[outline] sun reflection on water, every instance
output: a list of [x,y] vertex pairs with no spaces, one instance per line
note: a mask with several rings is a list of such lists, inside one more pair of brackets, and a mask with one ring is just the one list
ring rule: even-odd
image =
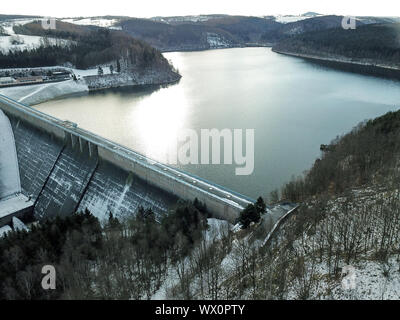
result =
[[177,140],[179,130],[184,127],[188,107],[188,103],[183,91],[178,87],[172,86],[155,92],[147,99],[141,100],[133,111],[131,119],[134,121],[134,125],[138,130],[135,131],[141,136],[137,139],[142,142],[142,151],[146,156],[165,163],[167,159],[168,150],[173,147]]

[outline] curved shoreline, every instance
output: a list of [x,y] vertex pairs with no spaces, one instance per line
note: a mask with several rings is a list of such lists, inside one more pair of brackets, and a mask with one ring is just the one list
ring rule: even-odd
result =
[[246,43],[242,45],[235,45],[223,47],[218,47],[200,48],[190,48],[186,49],[182,48],[168,49],[159,49],[161,53],[165,53],[186,52],[199,52],[204,51],[219,50],[230,49],[251,48],[272,48],[274,44],[270,43]]
[[388,78],[400,80],[400,68],[392,67],[393,66],[374,64],[365,62],[357,61],[346,60],[339,58],[328,58],[319,56],[303,54],[288,52],[272,48],[272,51],[279,54],[300,58],[325,66],[335,69],[356,73],[366,74],[372,76]]
[[138,89],[142,88],[144,89],[150,87],[159,87],[171,85],[176,83],[180,81],[181,77],[178,77],[177,79],[166,81],[157,82],[146,84],[133,84],[135,83],[129,84],[125,84],[116,86],[112,86],[103,88],[89,88],[88,93],[90,93],[106,91],[114,89],[119,89],[138,88]]
[[157,86],[170,85],[179,82],[182,76],[178,75],[174,77],[169,77],[162,79],[162,75],[159,79],[150,78],[135,82],[131,78],[128,82],[123,79],[117,83],[112,84],[107,82],[101,83],[96,87],[91,87],[86,77],[79,81],[70,80],[49,84],[37,84],[21,87],[13,87],[3,88],[0,93],[5,95],[19,102],[32,106],[40,104],[48,101],[64,99],[70,97],[89,94],[90,92],[105,91],[112,89],[125,88],[145,88],[149,86]]

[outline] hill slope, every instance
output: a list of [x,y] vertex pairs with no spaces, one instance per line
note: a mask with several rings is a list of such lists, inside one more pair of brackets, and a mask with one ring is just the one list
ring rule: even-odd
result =
[[400,23],[391,23],[389,24],[373,24],[360,26],[353,30],[345,30],[341,28],[336,28],[302,34],[280,41],[273,49],[278,52],[314,56],[324,58],[343,59],[349,61],[353,61],[374,64],[381,64],[387,66],[398,68],[400,67],[400,44],[399,40],[400,30]]
[[400,194],[398,189],[400,144],[398,137],[400,133],[400,110],[359,125],[351,132],[325,147],[321,159],[317,160],[309,172],[302,177],[284,186],[281,196],[289,200],[301,201],[300,207],[283,223],[267,242],[263,221],[244,230],[234,231],[221,239],[215,239],[209,248],[201,247],[187,258],[189,268],[180,276],[181,280],[169,290],[169,298],[230,299],[400,299],[399,251],[400,241]]
[[7,67],[32,67],[58,65],[69,62],[78,68],[84,69],[122,59],[126,62],[133,68],[153,68],[168,69],[170,67],[167,61],[158,50],[139,40],[134,39],[120,31],[106,29],[98,27],[82,26],[64,22],[57,21],[57,29],[53,30],[44,30],[38,20],[21,26],[15,26],[14,31],[19,34],[31,35],[71,40],[72,44],[69,47],[53,45],[45,43],[40,47],[30,51],[15,52],[5,55],[0,55],[1,65]]
[[[135,37],[143,40],[164,51],[199,50],[228,47],[239,47],[249,45],[271,45],[285,39],[289,39],[299,34],[341,27],[343,16],[336,16],[332,15],[324,16],[315,15],[305,16],[292,22],[287,22],[272,16],[262,18],[258,17],[219,15],[204,15],[202,16],[170,17],[158,17],[150,19],[122,19],[118,25],[125,31]],[[394,21],[388,18],[360,17],[357,20],[357,26],[374,23]]]
[[181,50],[201,50],[213,48],[232,47],[244,46],[248,43],[256,43],[261,41],[261,35],[267,30],[276,30],[281,24],[276,22],[272,19],[268,19],[252,17],[230,16],[207,16],[207,18],[195,20],[184,19],[160,18],[154,20],[144,19],[131,19],[123,20],[120,24],[123,30],[134,37],[144,40],[159,49],[164,51]]

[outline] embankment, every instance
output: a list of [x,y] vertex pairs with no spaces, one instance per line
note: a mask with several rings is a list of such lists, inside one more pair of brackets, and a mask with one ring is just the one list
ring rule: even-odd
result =
[[171,70],[150,70],[152,69],[138,72],[114,74],[92,75],[82,76],[81,80],[69,80],[60,82],[13,87],[1,88],[0,93],[17,101],[29,105],[35,105],[43,102],[66,97],[78,94],[86,94],[91,91],[102,90],[113,88],[134,86],[156,85],[171,84],[180,80],[181,76],[177,73]]
[[111,74],[100,76],[95,75],[83,77],[86,83],[89,91],[102,90],[112,88],[132,86],[137,86],[158,85],[169,84],[174,83],[180,80],[181,76],[171,70],[158,71],[152,70],[144,70],[139,72],[119,74]]
[[280,54],[301,58],[323,66],[345,71],[370,75],[387,78],[400,79],[400,69],[389,65],[380,64],[353,59],[341,57],[326,57],[314,55],[302,54],[272,48],[272,52],[273,51]]

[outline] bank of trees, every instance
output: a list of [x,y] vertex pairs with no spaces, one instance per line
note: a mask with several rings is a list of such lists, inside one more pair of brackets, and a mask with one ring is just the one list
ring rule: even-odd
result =
[[[184,266],[181,261],[179,281],[169,291],[169,298],[178,299],[318,299],[332,299],[345,296],[346,292],[340,291],[343,267],[349,265],[357,267],[365,262],[378,264],[384,276],[390,281],[390,272],[399,272],[400,264],[394,266],[389,263],[389,257],[398,257],[400,244],[400,216],[399,191],[377,190],[349,192],[338,198],[319,198],[300,207],[296,213],[285,222],[271,240],[268,246],[260,246],[259,239],[255,238],[254,228],[234,233],[227,227],[222,227],[219,231],[219,235],[207,240],[203,239],[197,247],[189,253]],[[375,290],[380,290],[375,296],[384,296],[386,290],[378,285]],[[330,289],[338,290],[335,295]]]
[[[115,62],[118,70],[119,60],[123,59],[128,68],[169,67],[167,60],[157,50],[142,42],[134,39],[118,31],[101,28],[90,28],[82,26],[72,26],[67,23],[57,24],[57,30],[46,30],[41,27],[40,22],[34,22],[21,26],[15,26],[15,33],[42,36],[44,39],[39,47],[22,50],[14,50],[5,54],[0,52],[0,65],[7,68],[28,67],[35,67],[61,65],[68,62],[79,68],[83,69],[111,62]],[[59,42],[49,41],[50,38],[63,39],[70,42]]]
[[295,178],[281,189],[281,197],[295,202],[299,202],[315,195],[326,194],[333,195],[342,193],[348,188],[361,186],[370,183],[378,183],[390,177],[392,181],[396,181],[400,178],[397,172],[400,143],[398,136],[400,132],[400,112],[390,112],[383,116],[360,124],[349,133],[332,141],[320,159],[317,159],[311,169],[301,177]]
[[[267,246],[260,246],[260,238],[256,237],[259,226],[242,230],[234,234],[228,230],[191,253],[188,258],[192,271],[186,270],[184,280],[172,289],[170,298],[243,299],[310,299],[347,297],[341,288],[344,266],[351,265],[357,267],[366,263],[375,263],[389,282],[392,273],[400,271],[400,265],[393,265],[393,258],[397,258],[400,252],[400,195],[398,187],[400,112],[390,112],[382,117],[363,123],[348,134],[333,141],[308,173],[284,186],[282,190],[283,197],[301,204],[297,211],[285,221],[269,241]],[[251,221],[257,222],[256,206],[252,205],[244,210],[241,217],[245,226],[249,224],[249,217],[255,217]],[[375,296],[385,297],[385,287],[378,284]],[[273,198],[278,199],[277,191]]]
[[7,36],[8,35],[5,30],[1,25],[0,27],[0,36]]
[[241,212],[239,217],[239,221],[243,229],[245,229],[249,227],[251,223],[257,223],[261,220],[261,215],[265,213],[266,205],[262,197],[259,197],[256,202],[255,204],[250,204]]
[[[180,202],[176,209],[171,211],[158,222],[151,209],[140,208],[136,214],[129,218],[120,220],[110,214],[108,221],[104,226],[88,211],[63,218],[57,218],[43,221],[29,232],[13,232],[0,240],[0,299],[118,299],[147,299],[151,297],[165,278],[168,265],[179,261],[191,251],[195,244],[201,240],[203,233],[207,228],[207,213],[198,210],[192,203]],[[56,290],[43,290],[41,286],[42,275],[41,269],[45,265],[54,265],[57,273]]]
[[331,29],[301,34],[290,37],[278,43],[275,47],[276,50],[280,51],[321,56],[324,57],[345,57],[357,60],[362,60],[366,59],[370,62],[390,64],[399,66],[400,56],[400,46],[397,40],[399,25],[398,23],[389,23],[387,24],[376,24],[359,26],[354,30],[345,30],[339,26]]

